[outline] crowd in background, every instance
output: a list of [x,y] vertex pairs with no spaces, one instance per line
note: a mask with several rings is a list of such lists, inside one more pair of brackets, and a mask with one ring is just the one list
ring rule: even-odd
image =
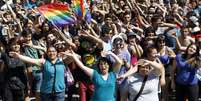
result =
[[[71,101],[74,93],[79,94],[79,100],[84,101],[175,101],[197,101],[201,96],[201,27],[201,0],[88,0],[89,3],[88,8],[91,14],[91,21],[80,20],[73,24],[60,27],[53,24],[46,19],[43,15],[38,12],[37,7],[47,4],[54,3],[60,3],[72,6],[72,0],[6,0],[1,4],[0,17],[0,96],[3,101],[29,101],[31,97],[35,97],[35,101]],[[171,99],[173,94],[176,99]],[[64,98],[67,94],[67,99]]]

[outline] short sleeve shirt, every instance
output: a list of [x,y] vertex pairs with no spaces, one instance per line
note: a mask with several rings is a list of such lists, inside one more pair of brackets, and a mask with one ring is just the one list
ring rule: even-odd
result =
[[116,90],[115,91],[116,85],[116,76],[114,72],[109,72],[109,74],[107,80],[104,80],[101,74],[99,74],[95,69],[93,73],[92,81],[95,87],[95,89],[94,93],[92,97],[92,101],[115,101],[115,92]]

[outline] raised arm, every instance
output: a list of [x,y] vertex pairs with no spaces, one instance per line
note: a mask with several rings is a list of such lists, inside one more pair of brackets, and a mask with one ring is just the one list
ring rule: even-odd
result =
[[38,50],[43,50],[41,51],[46,52],[47,49],[43,47],[37,45],[29,44],[24,44],[24,45],[34,48]]
[[183,46],[182,46],[178,38],[175,34],[174,32],[171,36],[171,37],[175,38],[177,47],[178,47],[180,51],[184,51],[188,48]]
[[27,56],[25,56],[15,52],[11,52],[8,54],[12,57],[18,58],[23,61],[31,64],[38,65],[39,67],[43,67],[42,66],[45,62],[45,60],[43,59],[34,59]]
[[[100,39],[100,38],[95,36],[84,30],[81,32],[83,34],[80,34],[86,37],[90,38],[99,44],[99,47],[102,48],[104,43],[104,41]],[[89,29],[94,30],[92,28]],[[91,33],[93,33],[92,31]]]
[[[158,63],[155,61],[151,61],[142,59],[144,60],[142,61],[144,61],[150,65],[153,69],[157,75],[161,75],[163,73],[164,69],[164,67],[162,63]],[[140,61],[140,60],[139,59],[139,61]]]
[[138,58],[142,56],[143,52],[143,50],[140,45],[136,44],[136,42],[134,42],[133,45],[133,47],[131,47],[132,51],[132,55],[133,54],[138,57]]
[[68,52],[62,52],[62,54],[72,57],[76,64],[89,76],[91,77],[89,78],[92,78],[94,70],[86,66],[82,63],[78,57],[78,55],[71,50],[71,51],[67,53]]
[[16,19],[16,15],[12,8],[11,7],[8,3],[7,1],[6,4],[11,13],[13,17],[13,19]]
[[114,72],[118,72],[121,67],[123,63],[121,62],[123,62],[118,56],[113,53],[114,52],[109,51],[107,54],[112,56],[115,60],[115,63],[113,69]]
[[125,78],[128,77],[134,73],[138,72],[137,71],[137,65],[133,66],[131,66],[131,67],[127,72],[122,75],[121,75],[116,79],[120,80]]
[[74,49],[77,49],[77,46],[70,40],[63,34],[65,33],[63,33],[58,29],[59,34],[62,39],[69,45]]

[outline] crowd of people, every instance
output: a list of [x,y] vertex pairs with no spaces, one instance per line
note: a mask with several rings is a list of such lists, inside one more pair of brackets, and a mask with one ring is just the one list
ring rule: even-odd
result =
[[[201,0],[88,0],[88,9],[91,14],[91,20],[87,21],[83,19],[72,24],[63,26],[56,26],[45,18],[43,15],[38,12],[37,7],[47,4],[54,3],[59,3],[73,6],[73,0],[4,0],[0,2],[1,6],[0,15],[0,96],[3,101],[30,101],[30,97],[35,97],[35,101],[72,101],[72,95],[75,93],[79,94],[79,101],[197,101],[201,96],[201,10]],[[173,94],[176,99],[171,99]]]

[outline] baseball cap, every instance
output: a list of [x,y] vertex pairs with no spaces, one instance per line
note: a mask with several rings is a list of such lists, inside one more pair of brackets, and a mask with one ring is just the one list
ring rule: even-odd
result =
[[134,36],[138,35],[137,34],[133,32],[129,32],[127,35],[127,37]]

